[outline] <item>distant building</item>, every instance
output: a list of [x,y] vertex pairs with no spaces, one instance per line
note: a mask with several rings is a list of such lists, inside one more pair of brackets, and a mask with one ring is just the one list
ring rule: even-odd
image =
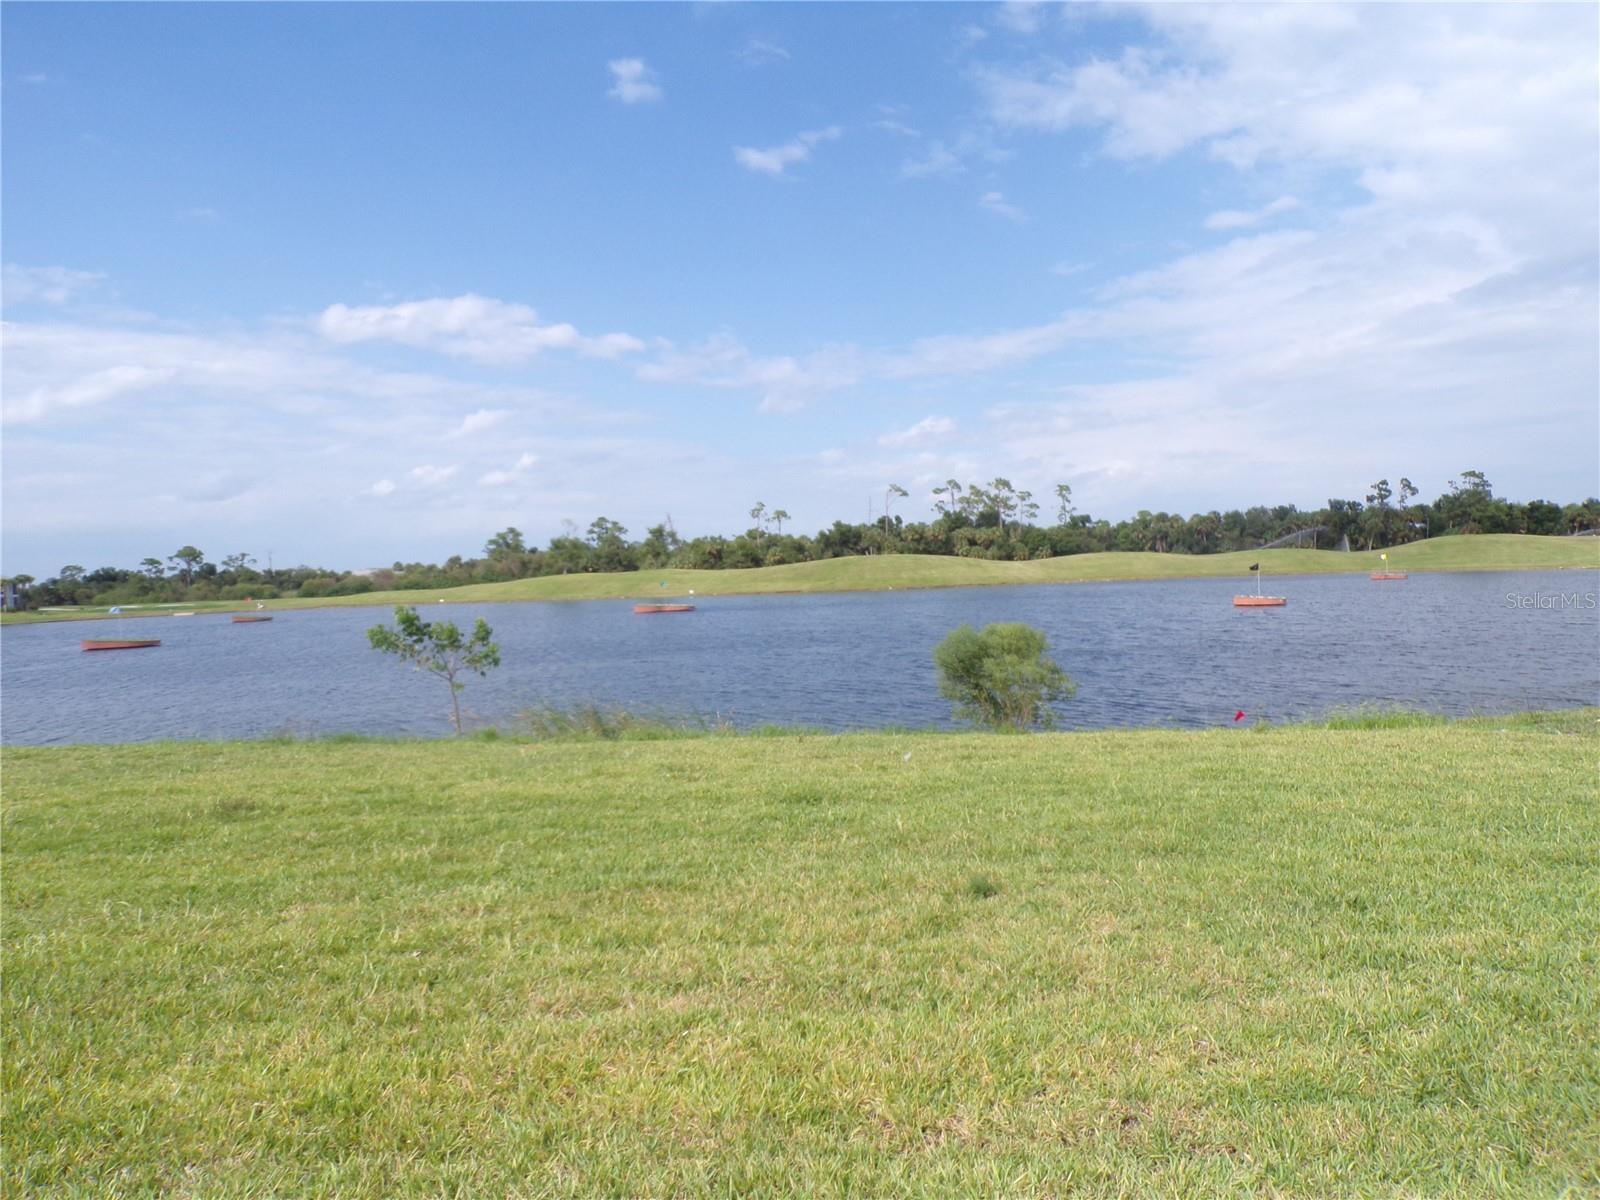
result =
[[20,590],[13,582],[6,580],[0,586],[0,606],[6,611],[17,611],[23,607],[23,598]]

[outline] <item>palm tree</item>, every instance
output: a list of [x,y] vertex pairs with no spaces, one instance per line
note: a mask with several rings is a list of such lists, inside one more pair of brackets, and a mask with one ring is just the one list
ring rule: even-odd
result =
[[886,490],[885,496],[884,519],[884,529],[886,540],[890,535],[890,528],[889,523],[890,507],[894,497],[905,497],[910,494],[898,484],[891,483]]
[[177,569],[187,587],[192,583],[195,570],[204,562],[204,554],[192,545],[185,545],[167,559],[177,565]]

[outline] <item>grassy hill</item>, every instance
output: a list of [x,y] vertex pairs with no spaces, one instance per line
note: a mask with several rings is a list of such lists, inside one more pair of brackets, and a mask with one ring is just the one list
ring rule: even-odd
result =
[[1559,1197],[1600,1188],[1600,993],[1593,985],[1600,934],[1600,829],[1592,803],[1599,709],[1543,716],[1364,730],[1323,728],[1007,736],[900,734],[541,744],[507,742],[178,744],[6,751],[0,1190],[15,1196],[575,1196]]
[[[268,608],[413,604],[442,598],[458,602],[656,598],[663,596],[795,593],[1232,576],[1248,580],[1250,563],[1261,562],[1268,574],[1352,572],[1367,573],[1383,565],[1378,553],[1281,549],[1200,556],[1141,552],[1095,553],[1019,563],[927,555],[862,556],[755,569],[707,571],[669,569],[609,574],[558,576],[450,588],[366,593],[354,596],[271,601]],[[1409,571],[1532,570],[1600,567],[1600,538],[1559,538],[1524,535],[1444,536],[1389,550],[1389,567]],[[104,610],[85,610],[78,614],[5,614],[6,623],[104,615]],[[184,606],[201,612],[244,609],[242,602],[199,603]],[[125,615],[162,615],[137,609]]]
[[[1269,574],[1348,572],[1366,573],[1383,566],[1379,554],[1282,549],[1200,556],[1138,552],[1097,553],[1018,563],[929,555],[861,556],[754,569],[709,571],[669,570],[545,577],[498,584],[471,585],[440,592],[392,592],[286,604],[342,604],[409,603],[439,594],[461,601],[614,599],[682,595],[692,589],[699,595],[823,592],[1231,576],[1249,578],[1249,564],[1259,561]],[[1600,568],[1600,539],[1548,538],[1522,534],[1436,538],[1389,550],[1389,564],[1393,569],[1418,571]]]

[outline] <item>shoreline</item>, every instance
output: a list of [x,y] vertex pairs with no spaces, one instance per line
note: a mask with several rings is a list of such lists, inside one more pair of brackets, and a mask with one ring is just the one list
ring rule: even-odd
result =
[[[1196,737],[1304,733],[1365,733],[1447,728],[1543,730],[1568,736],[1600,736],[1600,704],[1451,715],[1414,707],[1361,704],[1331,708],[1311,718],[1278,722],[1261,719],[1238,725],[1214,724],[1199,726],[1151,725],[1034,729],[1018,732],[970,727],[900,727],[832,729],[801,725],[764,725],[741,729],[733,725],[695,724],[695,718],[645,718],[635,727],[619,727],[615,733],[505,731],[491,724],[456,735],[369,734],[349,731],[302,735],[266,734],[259,737],[199,738],[166,738],[118,742],[0,743],[0,752],[57,753],[173,748],[262,749],[273,747],[336,747],[557,746],[586,745],[601,747],[661,742],[880,739],[945,739],[970,737],[1038,739],[1184,735]],[[572,712],[592,706],[576,705]],[[640,715],[618,710],[624,716]]]
[[[1269,579],[1364,574],[1383,568],[1377,552],[1279,549],[1208,555],[1172,555],[1149,552],[1107,552],[1016,562],[919,555],[856,556],[777,566],[710,570],[678,568],[538,577],[520,580],[309,598],[285,597],[261,602],[266,613],[328,608],[447,604],[559,603],[579,601],[621,601],[693,594],[696,599],[756,595],[839,595],[860,592],[947,590],[952,588],[1143,582],[1196,579],[1252,581],[1253,575],[1239,567],[1252,558],[1268,564]],[[1519,535],[1457,535],[1417,542],[1390,551],[1389,569],[1417,575],[1486,572],[1600,570],[1600,544],[1592,540],[1584,550],[1593,561],[1535,561],[1557,546],[1571,545],[1573,540]],[[193,609],[197,617],[256,611],[243,601],[160,602],[137,612],[0,613],[0,627],[69,622],[171,616],[171,608]],[[1057,575],[1080,561],[1103,568],[1108,557],[1127,569],[1110,574]],[[675,585],[664,592],[644,585],[666,578]],[[1300,555],[1316,555],[1316,564],[1293,561]],[[1512,561],[1501,560],[1495,551],[1512,550]],[[1534,551],[1518,559],[1517,551]]]

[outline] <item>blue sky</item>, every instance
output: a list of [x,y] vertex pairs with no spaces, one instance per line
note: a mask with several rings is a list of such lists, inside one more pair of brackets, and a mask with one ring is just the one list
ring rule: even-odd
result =
[[1106,517],[1360,496],[1374,478],[1408,475],[1431,497],[1464,468],[1483,469],[1503,495],[1571,500],[1600,490],[1596,10],[1592,6],[494,5],[11,5],[1,8],[4,169],[4,571],[39,575],[168,555],[180,545],[347,568],[471,553],[507,524],[540,541],[603,513],[639,532],[669,513],[683,532],[735,532],[756,500],[790,511],[801,529],[862,517],[891,481],[911,490],[896,511],[926,516],[934,484],[1006,476],[1041,495],[1070,482],[1081,508]]

